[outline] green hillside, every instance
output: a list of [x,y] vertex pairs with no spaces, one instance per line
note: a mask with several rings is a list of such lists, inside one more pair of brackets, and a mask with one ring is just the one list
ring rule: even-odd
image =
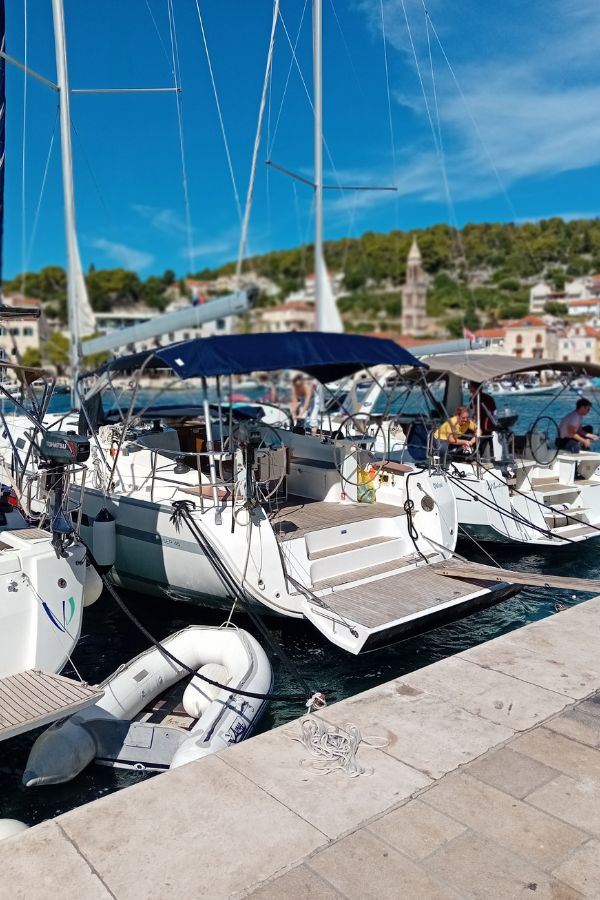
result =
[[[559,290],[569,278],[600,272],[600,219],[566,221],[555,217],[541,222],[469,224],[458,232],[443,224],[411,232],[365,233],[361,237],[327,242],[324,250],[330,271],[343,271],[349,296],[340,299],[339,305],[349,328],[369,330],[397,322],[401,307],[400,287],[405,279],[405,263],[413,234],[417,236],[425,268],[432,280],[428,301],[428,313],[453,333],[459,333],[464,322],[470,327],[508,317],[522,316],[527,310],[530,284],[546,278]],[[143,280],[136,274],[122,269],[96,270],[92,267],[86,276],[92,304],[96,310],[108,310],[115,305],[145,303],[162,309],[169,300],[165,293],[177,280],[173,271]],[[305,276],[312,271],[312,247],[307,245],[289,250],[275,251],[247,260],[245,268],[275,281],[284,295],[302,286]],[[26,295],[39,298],[49,305],[48,312],[64,318],[67,285],[63,269],[49,266],[38,273],[28,273],[4,284],[5,292],[25,290]],[[192,273],[192,277],[209,280],[234,271],[234,262],[220,267]],[[280,302],[261,297],[260,304]]]

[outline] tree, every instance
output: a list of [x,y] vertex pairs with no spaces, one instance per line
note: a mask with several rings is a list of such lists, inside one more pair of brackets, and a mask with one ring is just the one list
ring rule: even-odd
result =
[[58,375],[63,375],[70,364],[69,354],[70,346],[70,341],[64,334],[58,331],[54,331],[48,340],[42,346],[42,358],[45,359],[55,367]]
[[41,354],[39,349],[30,347],[23,352],[21,358],[21,362],[23,366],[31,368],[38,368],[41,364]]
[[564,318],[567,313],[567,306],[563,303],[556,301],[546,301],[544,305],[544,313],[561,318]]

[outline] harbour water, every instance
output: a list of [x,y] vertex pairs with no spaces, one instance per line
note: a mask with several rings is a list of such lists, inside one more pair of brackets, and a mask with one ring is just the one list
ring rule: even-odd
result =
[[[311,689],[324,691],[330,701],[343,699],[554,613],[557,607],[573,605],[589,596],[527,587],[513,598],[495,607],[428,634],[361,657],[353,657],[329,644],[309,625],[269,620],[270,632]],[[19,782],[34,734],[3,743],[0,758],[0,817],[15,817],[31,825],[150,776],[93,766],[68,785],[26,790]],[[106,594],[85,614],[83,634],[72,662],[85,681],[98,682],[148,645],[146,641]],[[549,550],[493,544],[485,546],[501,566],[566,576],[600,577],[599,541],[595,538],[586,543]],[[143,624],[159,639],[189,624],[219,624],[224,616],[182,603],[164,603],[139,595],[128,595],[123,598]],[[539,396],[510,398],[505,404],[519,414],[518,431],[523,433],[541,413],[557,420],[573,407],[577,397],[569,391],[548,406],[549,397]],[[267,730],[303,713],[303,704],[273,702],[259,728]],[[278,659],[272,658],[278,692],[303,695],[303,687]],[[490,562],[484,551],[464,539],[457,548],[463,555],[480,562]],[[594,408],[588,420],[596,431],[600,426],[600,405],[593,394]],[[241,617],[237,623],[251,631],[252,627]],[[178,392],[177,400],[184,400],[184,392]]]

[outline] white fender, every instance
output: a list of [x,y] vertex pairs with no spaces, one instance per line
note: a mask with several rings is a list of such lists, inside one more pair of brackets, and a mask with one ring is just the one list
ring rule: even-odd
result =
[[[247,698],[231,692],[236,688],[259,694],[269,694],[272,684],[272,671],[268,658],[256,640],[244,630],[191,626],[165,639],[161,644],[188,666],[227,686],[222,690],[194,677],[184,692],[184,706],[188,714],[200,717],[171,760],[171,768],[218,751],[247,737],[267,704],[260,698]],[[93,724],[103,719],[131,720],[152,700],[187,675],[187,671],[171,660],[157,647],[152,647],[119,669],[100,686],[106,692],[98,702],[66,719],[55,723],[38,738],[32,747],[22,781],[27,786],[61,783],[75,778],[100,752]]]
[[100,576],[92,564],[86,564],[83,598],[83,604],[85,608],[92,605],[99,599],[103,589],[103,583]]
[[106,508],[102,508],[94,520],[92,526],[92,541],[93,555],[96,562],[99,566],[108,570],[113,566],[116,560],[116,520]]
[[28,830],[29,826],[19,820],[11,819],[0,819],[0,840],[14,836]]

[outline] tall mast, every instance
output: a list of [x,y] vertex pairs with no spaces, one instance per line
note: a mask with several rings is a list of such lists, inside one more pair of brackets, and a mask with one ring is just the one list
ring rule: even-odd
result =
[[77,286],[79,279],[83,279],[76,234],[75,210],[71,134],[70,99],[65,34],[63,0],[52,0],[56,59],[59,94],[62,171],[65,214],[65,225],[68,269],[67,280],[67,309],[70,332],[70,360],[72,379],[72,388],[71,395],[73,406],[77,405],[75,386],[79,370],[80,332],[79,313],[77,299]]
[[313,0],[313,68],[314,142],[314,176],[315,210],[314,255],[315,293],[316,326],[317,330],[324,330],[325,314],[323,303],[325,268],[323,264],[323,144],[322,121],[323,112],[322,107],[322,0]]

